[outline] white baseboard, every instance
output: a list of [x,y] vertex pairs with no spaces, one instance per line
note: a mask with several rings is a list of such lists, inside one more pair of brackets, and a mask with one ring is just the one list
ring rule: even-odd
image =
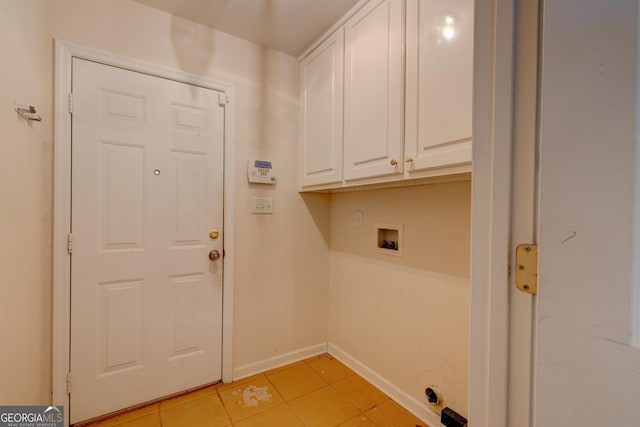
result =
[[267,359],[238,367],[233,369],[233,381],[235,381],[276,368],[302,360],[311,357],[322,354],[327,353],[327,343],[322,343],[283,354]]
[[425,404],[414,398],[374,371],[334,344],[328,342],[328,353],[347,366],[379,389],[400,405],[406,409],[418,418],[432,427],[440,425],[440,419],[439,415],[427,408]]

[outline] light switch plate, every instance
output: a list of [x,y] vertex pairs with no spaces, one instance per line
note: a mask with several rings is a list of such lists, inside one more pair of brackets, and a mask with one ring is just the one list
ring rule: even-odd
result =
[[252,214],[273,214],[273,202],[272,198],[252,197]]

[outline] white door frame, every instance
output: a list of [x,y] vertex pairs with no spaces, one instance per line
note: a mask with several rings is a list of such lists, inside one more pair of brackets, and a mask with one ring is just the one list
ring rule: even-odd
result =
[[[53,246],[53,403],[69,408],[69,395],[67,391],[70,351],[70,256],[68,252],[68,236],[71,224],[71,131],[70,96],[72,85],[72,58],[79,58],[218,91],[226,94],[228,103],[225,110],[224,157],[224,245],[225,251],[223,275],[223,305],[222,380],[229,383],[232,379],[232,365],[233,275],[234,243],[233,239],[234,173],[234,88],[231,84],[173,69],[167,68],[119,55],[56,39],[55,46],[55,108],[54,161],[54,213]],[[65,410],[65,425],[69,425],[69,411]]]
[[472,427],[507,427],[509,387],[509,291],[510,283],[508,271],[510,248],[513,135],[513,105],[515,18],[515,0],[475,0],[473,135],[471,284],[470,343],[469,417]]

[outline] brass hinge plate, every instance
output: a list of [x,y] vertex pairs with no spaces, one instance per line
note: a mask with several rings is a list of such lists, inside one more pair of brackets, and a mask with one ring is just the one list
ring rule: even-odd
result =
[[538,280],[538,246],[533,244],[521,244],[516,249],[516,273],[515,280],[517,288],[523,292],[535,295],[537,294]]

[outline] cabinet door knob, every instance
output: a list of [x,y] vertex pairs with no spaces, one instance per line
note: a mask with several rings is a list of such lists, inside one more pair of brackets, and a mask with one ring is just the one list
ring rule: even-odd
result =
[[392,160],[391,158],[390,163],[392,166],[396,166],[398,164],[397,160],[393,159]]
[[413,158],[409,157],[406,158],[406,163],[413,163]]

